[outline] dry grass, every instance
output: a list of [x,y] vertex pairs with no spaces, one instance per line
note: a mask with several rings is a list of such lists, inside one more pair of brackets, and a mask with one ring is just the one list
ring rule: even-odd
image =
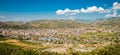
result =
[[21,47],[25,47],[36,48],[36,46],[30,45],[23,43],[22,44],[19,40],[13,39],[7,39],[9,40],[0,41],[0,43],[7,43],[13,45],[20,46]]

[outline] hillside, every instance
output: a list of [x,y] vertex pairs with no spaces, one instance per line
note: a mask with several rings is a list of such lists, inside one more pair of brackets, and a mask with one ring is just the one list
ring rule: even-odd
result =
[[30,26],[23,24],[25,23],[19,22],[0,22],[0,28],[8,28],[21,29],[25,29],[30,28]]
[[29,23],[31,22],[25,24],[27,24],[33,26],[35,26],[41,28],[76,28],[89,26],[87,24],[79,22],[80,21],[72,20],[43,20],[41,21],[36,21]]
[[1,22],[0,24],[0,28],[4,27],[7,28],[5,27],[12,28],[22,29],[33,28],[77,28],[84,27],[88,27],[89,25],[75,20],[41,20],[37,21],[33,21],[24,23],[10,22]]
[[6,28],[10,28],[21,29],[36,28],[76,28],[87,27],[91,27],[91,25],[95,27],[99,27],[100,29],[100,27],[105,28],[120,28],[120,24],[119,26],[120,22],[120,17],[115,17],[117,18],[113,17],[115,18],[111,18],[100,20],[95,21],[91,23],[87,22],[84,22],[83,20],[83,22],[75,20],[42,20],[27,22],[26,23],[20,22],[0,22],[0,28],[4,28],[2,27]]
[[120,44],[119,46],[120,40],[120,30],[119,32],[120,24],[120,18],[111,18],[109,19],[103,20],[92,22],[94,23],[84,22],[85,23],[75,20],[41,20],[28,22],[24,23],[20,22],[0,22],[0,55],[8,55],[8,53],[10,53],[9,55],[45,55],[107,55],[105,54],[112,55],[120,55],[120,53],[115,54],[117,53],[115,52],[119,52]]
[[99,27],[108,28],[120,28],[120,17],[113,17],[115,18],[110,18],[105,20],[94,22],[93,25],[95,25]]

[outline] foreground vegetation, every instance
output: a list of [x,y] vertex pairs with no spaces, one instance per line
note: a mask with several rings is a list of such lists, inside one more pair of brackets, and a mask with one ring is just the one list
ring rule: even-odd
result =
[[67,53],[62,54],[58,53],[50,52],[41,52],[40,48],[37,52],[37,50],[27,49],[25,49],[21,47],[13,45],[12,45],[5,43],[0,43],[0,55],[120,55],[120,44],[112,44],[108,46],[104,47],[101,47],[96,49],[91,52],[76,52],[71,48],[68,49]]
[[38,55],[38,53],[37,52],[32,50],[33,49],[28,49],[26,50],[21,47],[13,45],[12,45],[5,43],[0,43],[0,55]]

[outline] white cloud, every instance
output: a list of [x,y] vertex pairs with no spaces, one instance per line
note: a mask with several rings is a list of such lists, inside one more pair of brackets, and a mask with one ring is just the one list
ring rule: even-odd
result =
[[81,10],[82,13],[87,13],[85,9],[83,7]]
[[116,2],[114,2],[113,5],[112,9],[111,7],[111,12],[113,12],[113,14],[108,14],[104,17],[118,17],[119,16],[117,12],[119,9],[120,11],[120,3]]
[[95,12],[102,13],[106,12],[104,8],[100,7],[92,6],[93,7],[89,7],[86,9],[82,8],[81,11],[83,13],[90,13]]
[[104,17],[116,17],[112,14],[108,14]]
[[56,11],[57,15],[65,14],[66,13],[62,10],[58,10]]
[[86,9],[82,8],[80,9],[76,9],[70,10],[72,9],[67,8],[63,10],[60,9],[56,11],[57,16],[58,15],[62,15],[67,18],[69,19],[73,19],[71,20],[75,19],[75,15],[81,13],[89,13],[96,12],[101,13],[105,13],[107,11],[103,8],[101,7],[91,6],[93,7],[89,7]]
[[113,7],[111,8],[118,10],[120,9],[120,4],[118,2],[114,2],[113,5]]
[[105,8],[93,6],[91,7],[86,8],[88,9],[83,9],[85,8],[70,10],[72,9],[67,8],[63,10],[60,9],[56,11],[57,15],[64,15],[70,13],[68,14],[74,15],[80,13],[92,13],[93,12],[104,13],[108,11],[104,9]]
[[70,15],[76,15],[76,13],[70,13]]
[[71,12],[76,13],[80,13],[80,10],[78,9],[74,9],[76,10],[71,10]]
[[[97,8],[96,6],[91,6],[93,7],[88,7],[85,11],[85,12],[90,13],[94,12],[98,9]],[[83,13],[84,13],[84,12],[83,11]]]
[[67,8],[63,10],[58,10],[56,11],[57,15],[63,15],[68,13],[73,14],[80,13],[80,10],[79,9],[71,10]]
[[117,16],[117,10],[120,10],[120,4],[118,2],[114,2],[113,5],[113,7],[112,7],[114,11],[113,14],[115,16]]
[[[107,15],[104,17],[118,17],[118,15],[117,11],[120,10],[120,3],[116,2],[114,2],[112,7],[108,9],[104,9],[103,7],[99,7],[95,6],[87,7],[87,9],[83,8],[79,9],[75,9],[71,10],[72,9],[67,8],[63,10],[60,10],[60,9],[56,11],[56,14],[59,15],[63,15],[69,18],[71,18],[71,16],[75,16],[76,14],[83,13],[95,13],[93,12],[102,13],[106,13]],[[113,14],[108,14],[110,13],[111,13]]]
[[71,12],[71,10],[67,8],[64,10],[62,10],[66,13],[67,13]]
[[100,7],[98,8],[98,12],[102,13],[100,12],[106,12],[104,8]]

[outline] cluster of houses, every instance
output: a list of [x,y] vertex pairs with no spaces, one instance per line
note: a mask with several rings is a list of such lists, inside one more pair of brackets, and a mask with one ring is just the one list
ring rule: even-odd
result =
[[70,35],[74,35],[79,36],[82,34],[84,34],[90,32],[96,33],[97,32],[109,32],[107,33],[120,32],[117,30],[115,31],[111,30],[107,30],[100,28],[102,29],[92,28],[72,28],[66,29],[68,28],[54,29],[16,29],[4,28],[0,28],[0,35],[3,35],[11,38],[20,39],[32,42],[41,43],[49,42],[52,43],[50,42],[55,43],[59,43],[57,44],[64,43],[82,43],[84,41],[85,42],[89,42],[87,43],[92,42],[94,43],[94,41],[100,42],[98,38],[93,38],[89,39],[85,40],[87,39],[77,40],[77,39],[81,39],[82,38],[76,37],[77,38],[76,40],[73,40],[71,37],[70,39]]

